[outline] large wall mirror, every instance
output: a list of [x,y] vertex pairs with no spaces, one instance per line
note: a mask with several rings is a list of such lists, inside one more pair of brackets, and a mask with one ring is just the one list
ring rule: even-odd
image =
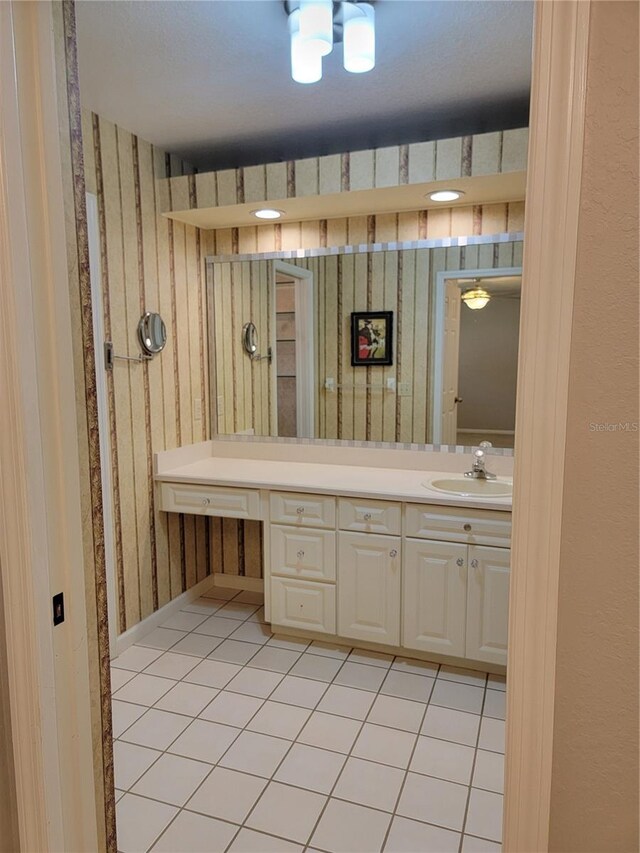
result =
[[[211,259],[208,264],[212,399],[218,434],[292,437],[473,446],[486,439],[497,447],[513,447],[519,323],[522,243],[518,235],[506,235],[495,243],[479,238],[459,238],[450,246],[372,251],[350,248],[299,258],[262,257]],[[243,345],[245,324],[254,323],[260,350],[250,354]]]

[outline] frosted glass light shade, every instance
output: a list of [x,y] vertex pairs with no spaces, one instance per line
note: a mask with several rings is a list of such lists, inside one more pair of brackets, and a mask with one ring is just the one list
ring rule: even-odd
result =
[[348,3],[344,2],[343,64],[346,70],[353,73],[364,73],[373,69],[375,65],[375,14],[373,6],[367,3]]
[[301,0],[299,11],[299,26],[300,38],[311,48],[322,56],[328,55],[333,47],[333,0]]
[[322,77],[322,55],[317,44],[313,42],[306,42],[302,39],[299,28],[300,10],[295,10],[289,17],[289,26],[291,42],[291,71],[293,80],[299,83],[308,84],[318,82]]
[[476,287],[471,290],[464,292],[461,297],[462,301],[472,310],[478,310],[484,308],[490,300],[490,295],[487,291],[480,287]]

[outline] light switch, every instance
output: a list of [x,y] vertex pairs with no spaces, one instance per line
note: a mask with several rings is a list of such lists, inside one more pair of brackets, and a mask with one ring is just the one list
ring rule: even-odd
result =
[[194,421],[201,421],[202,417],[202,398],[194,398]]

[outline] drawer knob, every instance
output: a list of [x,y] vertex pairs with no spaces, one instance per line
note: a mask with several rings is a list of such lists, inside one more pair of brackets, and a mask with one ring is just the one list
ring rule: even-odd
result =
[[304,550],[300,550],[297,552],[297,556],[299,560],[303,559],[305,553]]
[[364,516],[364,520],[366,521],[370,521],[372,517],[372,514],[370,513],[365,513]]
[[302,515],[303,514],[305,510],[304,506],[301,506],[297,507],[296,511],[298,515]]
[[470,532],[472,529],[472,525],[468,523],[465,523],[463,528],[466,532]]
[[206,497],[202,499],[202,505],[204,506],[208,506],[210,503],[210,499],[207,497]]
[[393,558],[397,557],[398,552],[397,551],[396,549],[392,549],[389,553],[390,557]]
[[460,557],[456,559],[456,564],[461,567],[464,565],[464,559],[461,557]]
[[479,563],[478,559],[475,559],[475,558],[471,560],[471,564],[472,568],[476,569],[479,567]]

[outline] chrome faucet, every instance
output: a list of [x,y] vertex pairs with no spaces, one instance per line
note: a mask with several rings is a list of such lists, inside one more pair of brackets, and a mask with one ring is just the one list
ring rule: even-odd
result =
[[482,442],[477,450],[474,451],[473,456],[474,457],[472,469],[469,471],[465,472],[464,476],[468,478],[490,480],[497,479],[497,475],[486,470],[485,463],[485,450],[482,448],[489,448],[492,446],[490,442]]

